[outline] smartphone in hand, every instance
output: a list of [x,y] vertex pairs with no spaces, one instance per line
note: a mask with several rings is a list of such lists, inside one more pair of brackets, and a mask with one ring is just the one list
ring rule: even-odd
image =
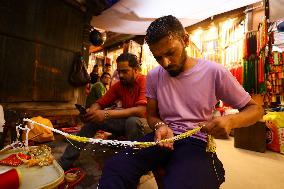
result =
[[85,114],[87,113],[86,108],[81,105],[77,104],[75,104],[76,109],[80,112],[80,114],[84,115]]

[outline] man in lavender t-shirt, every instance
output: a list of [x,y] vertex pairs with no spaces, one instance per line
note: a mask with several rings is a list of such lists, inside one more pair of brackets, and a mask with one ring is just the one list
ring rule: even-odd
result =
[[[261,118],[263,112],[262,108],[253,101],[248,93],[244,90],[230,73],[220,65],[216,63],[195,59],[187,56],[185,48],[189,42],[189,37],[179,20],[172,16],[165,16],[155,20],[148,28],[145,39],[149,46],[152,53],[160,66],[152,70],[147,77],[147,87],[146,91],[147,101],[147,119],[149,126],[155,130],[153,133],[147,135],[140,140],[145,141],[158,141],[172,137],[176,134],[179,134],[192,129],[201,123],[203,125],[202,131],[193,136],[170,143],[160,142],[157,146],[144,149],[137,152],[128,150],[114,157],[105,164],[102,176],[98,188],[115,189],[136,188],[139,178],[144,174],[151,170],[155,170],[160,167],[165,167],[166,173],[163,182],[163,189],[216,189],[225,181],[225,172],[221,162],[215,153],[206,152],[207,140],[207,134],[210,134],[216,138],[227,138],[229,133],[232,128],[246,127],[254,123]],[[240,110],[238,114],[212,118],[212,114],[214,107],[218,100],[221,100]]]
[[[212,120],[212,112],[218,100],[221,100],[229,104],[234,108],[239,109],[243,108],[251,99],[250,95],[240,86],[237,80],[231,75],[229,71],[219,64],[202,60],[193,60],[195,63],[191,69],[182,72],[175,77],[170,76],[168,72],[163,67],[159,66],[150,71],[147,78],[147,82],[146,97],[158,101],[157,106],[161,120],[173,130],[174,134],[179,134],[194,128],[197,125],[202,122]],[[199,132],[194,137],[206,141],[207,137],[205,133]]]

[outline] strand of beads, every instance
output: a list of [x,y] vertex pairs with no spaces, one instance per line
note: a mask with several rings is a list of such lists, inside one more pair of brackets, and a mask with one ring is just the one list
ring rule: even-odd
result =
[[55,133],[60,134],[64,136],[68,139],[79,142],[87,143],[88,142],[95,144],[102,144],[107,145],[120,146],[127,147],[125,146],[133,147],[135,143],[135,141],[126,141],[108,140],[97,139],[91,138],[83,137],[66,133],[57,129],[49,127],[43,124],[39,123],[27,118],[24,118],[23,121],[26,121],[32,123],[32,124],[36,124],[45,128],[49,129]]
[[[90,150],[94,152],[99,152],[100,151],[104,153],[106,152],[106,150],[92,149],[88,149],[84,147],[84,148],[79,147],[72,142],[72,141],[67,138],[65,139],[75,148],[79,150],[84,150],[85,151]],[[117,152],[119,151],[114,151],[115,154],[119,153]]]
[[[25,118],[24,121],[31,122],[32,124],[36,124],[51,130],[56,133],[60,134],[64,136],[68,139],[70,139],[74,141],[86,143],[89,142],[95,144],[100,144],[124,147],[131,147],[136,149],[140,149],[149,147],[154,146],[160,143],[171,142],[171,143],[175,141],[190,137],[200,131],[202,127],[200,125],[193,129],[181,134],[174,137],[168,139],[164,139],[160,141],[152,142],[123,141],[111,140],[96,139],[78,136],[66,133],[56,129],[52,128],[49,127],[43,124],[35,122],[35,121]],[[215,152],[216,148],[215,144],[211,135],[208,135],[207,140],[207,151],[211,152]]]
[[216,145],[214,141],[214,139],[212,135],[208,135],[207,138],[207,146],[206,151],[209,152],[215,153],[216,151]]
[[54,132],[62,135],[65,136],[69,135],[70,134],[61,131],[57,129],[52,128],[40,123],[39,123],[27,118],[24,118],[23,121],[29,122],[33,124],[36,124],[40,126],[48,129]]
[[175,141],[183,139],[191,136],[195,134],[200,131],[201,127],[197,127],[193,129],[181,134],[171,138],[165,139],[155,142],[136,142],[134,146],[136,148],[145,148],[157,145],[159,143],[173,143]]

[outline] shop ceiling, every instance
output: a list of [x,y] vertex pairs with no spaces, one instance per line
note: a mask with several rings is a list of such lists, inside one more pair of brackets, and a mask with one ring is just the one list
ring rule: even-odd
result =
[[[107,39],[105,43],[102,47],[96,47],[99,49],[109,47],[120,42],[126,41],[132,38],[136,35],[144,35],[147,28],[152,21],[161,16],[170,14],[178,17],[185,27],[194,26],[195,24],[207,19],[207,20],[225,12],[235,10],[264,0],[203,0],[198,2],[195,0],[119,0],[66,0],[64,1],[87,13],[89,16],[91,26],[97,28],[107,31]],[[270,12],[270,20],[276,20],[284,17],[284,12],[282,9],[284,5],[284,0],[269,0]]]
[[94,27],[103,29],[103,30],[126,34],[139,35],[144,35],[147,28],[152,21],[161,16],[170,14],[176,16],[183,24],[186,27],[190,26],[210,17],[242,7],[261,1],[262,0],[204,0],[200,1],[192,0],[142,0],[120,0],[109,8],[103,11],[100,15],[94,16],[91,21],[91,25]]

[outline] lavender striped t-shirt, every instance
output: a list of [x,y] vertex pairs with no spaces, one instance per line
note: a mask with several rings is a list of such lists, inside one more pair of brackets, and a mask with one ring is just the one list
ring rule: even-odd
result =
[[[212,119],[212,115],[214,107],[218,100],[222,100],[234,108],[239,109],[245,106],[250,101],[251,97],[243,88],[227,69],[226,69],[221,65],[216,63],[203,60],[198,60],[198,63],[194,67],[187,71],[181,73],[176,77],[171,77],[166,70],[159,66],[150,71],[147,76],[146,97],[154,99],[157,99],[160,117],[162,120],[172,128],[175,134],[179,134],[194,128],[199,123]],[[194,137],[204,140],[208,137],[203,133],[199,132]]]

